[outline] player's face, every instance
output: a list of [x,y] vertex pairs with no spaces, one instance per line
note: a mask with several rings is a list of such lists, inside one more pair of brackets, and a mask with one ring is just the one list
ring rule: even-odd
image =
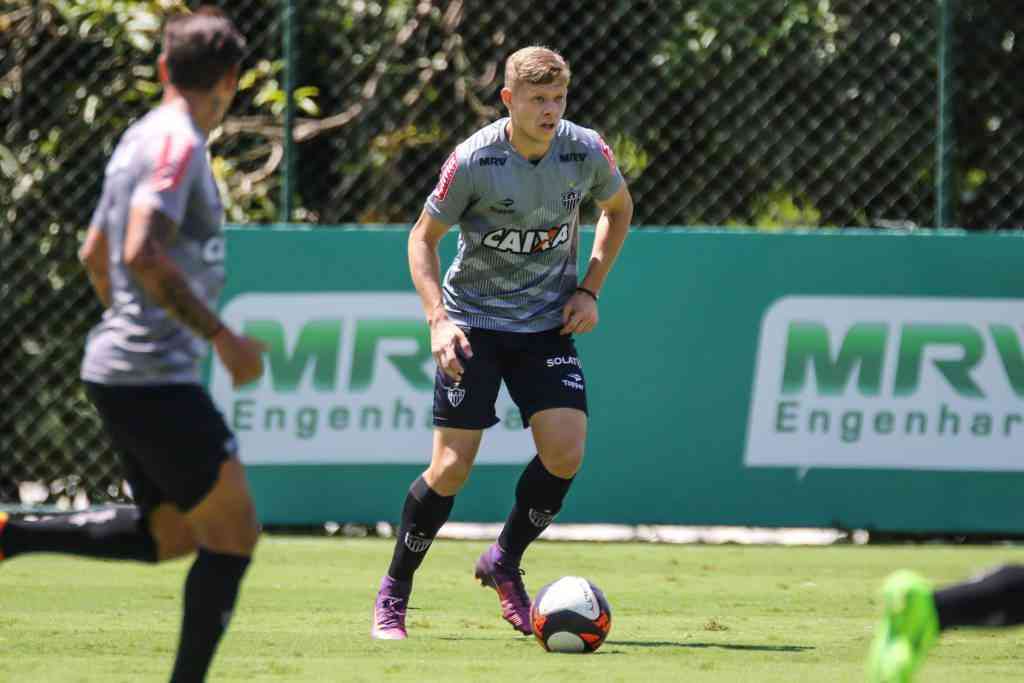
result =
[[567,84],[552,84],[542,85],[525,83],[517,85],[507,103],[513,123],[517,131],[532,139],[549,143],[553,138],[566,108],[567,98]]

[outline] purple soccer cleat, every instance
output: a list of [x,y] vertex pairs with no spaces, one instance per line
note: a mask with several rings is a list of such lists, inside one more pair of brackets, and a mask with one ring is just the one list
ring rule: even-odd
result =
[[522,579],[524,572],[519,567],[517,562],[510,561],[499,545],[495,543],[479,557],[475,567],[475,577],[481,582],[482,586],[494,588],[498,594],[503,616],[516,630],[525,635],[533,634],[529,616],[531,601]]
[[405,626],[406,611],[412,586],[412,581],[398,581],[386,575],[382,578],[374,609],[374,621],[371,633],[372,639],[385,640],[400,640],[408,638]]

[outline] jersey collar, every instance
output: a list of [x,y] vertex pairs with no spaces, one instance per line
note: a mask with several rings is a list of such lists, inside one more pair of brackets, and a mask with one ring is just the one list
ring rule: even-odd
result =
[[511,153],[514,159],[532,168],[537,168],[544,164],[551,156],[552,150],[558,137],[558,132],[561,128],[562,122],[559,123],[559,127],[546,152],[539,160],[529,160],[518,151],[511,142],[508,136],[508,126],[510,122],[510,117],[505,117],[498,122],[500,126],[500,137],[503,142]]

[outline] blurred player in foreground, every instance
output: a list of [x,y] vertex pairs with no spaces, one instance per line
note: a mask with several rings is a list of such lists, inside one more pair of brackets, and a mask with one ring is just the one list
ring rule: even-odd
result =
[[228,329],[213,311],[224,280],[223,209],[206,150],[207,134],[221,122],[235,94],[246,43],[231,21],[212,7],[169,18],[158,63],[164,92],[161,104],[125,131],[106,168],[103,189],[80,255],[106,313],[88,337],[82,370],[86,391],[121,459],[136,507],[37,520],[12,519],[0,513],[0,557],[7,560],[26,553],[51,552],[107,559],[158,562],[198,552],[184,585],[184,613],[172,682],[202,681],[228,623],[260,531],[233,435],[200,382],[199,363],[211,344],[237,386],[253,381],[262,374],[261,345]]

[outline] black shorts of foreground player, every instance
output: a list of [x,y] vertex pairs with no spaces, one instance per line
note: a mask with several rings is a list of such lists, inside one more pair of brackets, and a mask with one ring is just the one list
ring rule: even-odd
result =
[[260,344],[230,331],[213,311],[224,279],[222,222],[223,210],[205,150],[207,134],[222,120],[235,94],[245,42],[233,24],[217,9],[201,8],[194,13],[175,16],[166,25],[158,65],[165,92],[161,104],[125,132],[106,168],[102,194],[80,254],[96,293],[106,308],[103,319],[90,333],[81,370],[86,389],[121,460],[136,504],[133,508],[35,520],[0,517],[0,558],[7,560],[29,553],[54,552],[106,559],[156,562],[197,553],[186,580],[179,646],[170,680],[180,683],[202,681],[230,618],[259,533],[254,507],[230,430],[199,381],[199,361],[211,344],[237,386],[255,380],[263,373]]
[[[438,531],[451,514],[456,494],[466,481],[486,429],[497,422],[493,403],[503,380],[534,438],[537,454],[525,468],[515,488],[511,511],[497,541],[476,561],[475,576],[484,585],[496,589],[504,619],[522,634],[530,634],[529,600],[519,567],[523,553],[557,515],[583,459],[587,427],[586,383],[572,335],[591,332],[598,323],[598,297],[627,234],[633,211],[632,200],[610,148],[596,132],[563,120],[570,77],[569,67],[561,56],[547,48],[531,47],[514,52],[507,61],[501,98],[510,115],[478,131],[454,150],[409,237],[409,267],[430,327],[432,349],[438,369],[435,381],[433,450],[429,467],[413,482],[406,497],[392,560],[377,594],[371,635],[380,639],[404,639],[407,635],[405,619],[414,575]],[[577,273],[580,202],[592,196],[601,210],[592,252],[582,281]],[[442,284],[437,248],[442,237],[457,223],[460,229],[459,251]]]

